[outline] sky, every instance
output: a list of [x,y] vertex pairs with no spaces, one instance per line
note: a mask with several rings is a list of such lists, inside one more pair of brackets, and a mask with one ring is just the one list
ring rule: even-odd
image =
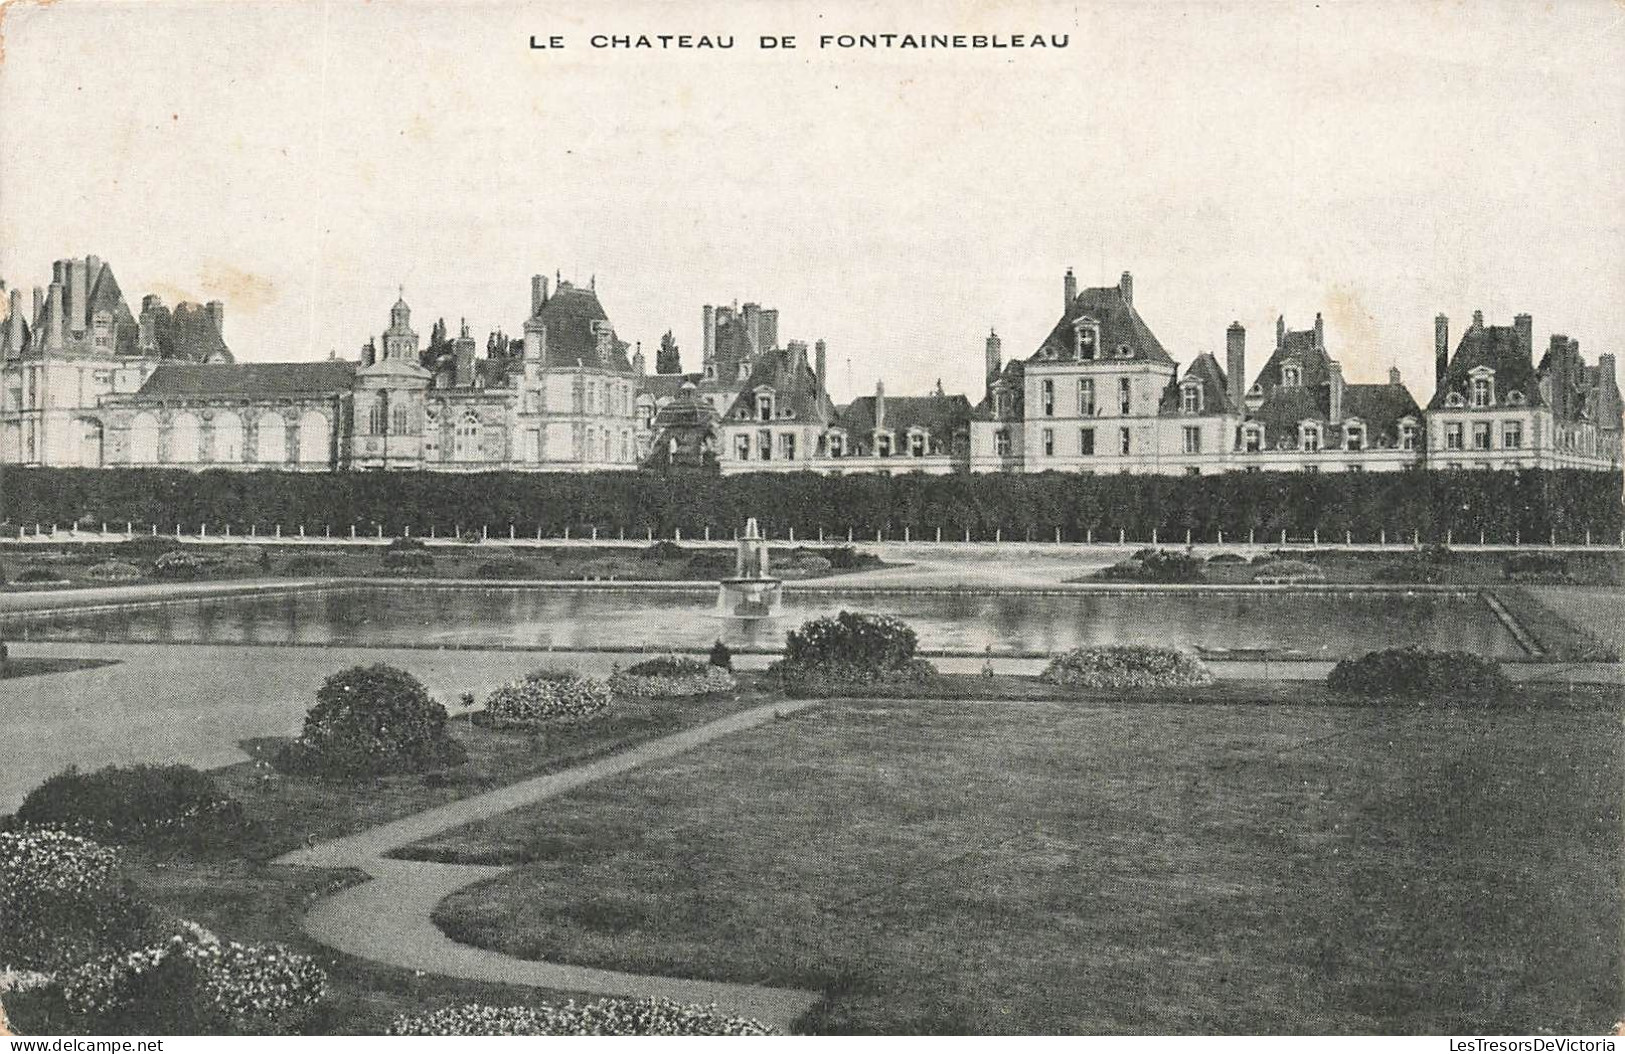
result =
[[[1007,356],[1030,354],[1059,317],[1066,267],[1087,287],[1134,273],[1136,307],[1176,360],[1224,350],[1224,327],[1238,319],[1248,328],[1250,373],[1264,365],[1278,313],[1299,329],[1324,312],[1328,344],[1351,381],[1382,381],[1396,364],[1421,400],[1431,393],[1434,314],[1450,315],[1453,342],[1476,308],[1497,324],[1531,312],[1539,350],[1554,331],[1577,338],[1589,361],[1625,337],[1625,5],[1612,2],[1093,3],[545,4],[61,0],[6,8],[0,64],[0,278],[23,288],[49,283],[51,260],[94,253],[109,261],[133,307],[143,294],[226,301],[226,338],[241,361],[355,356],[402,289],[425,341],[434,318],[519,334],[534,272],[595,283],[619,336],[652,351],[670,328],[690,370],[699,368],[701,304],[755,301],[780,310],[780,339],[826,339],[837,400],[874,390],[981,392],[983,339],[996,326]],[[818,48],[821,33],[1066,33],[1065,49],[909,50]],[[728,50],[594,50],[593,33],[731,34]],[[760,34],[795,35],[795,50],[758,48]],[[564,36],[564,49],[531,49],[531,37]]]

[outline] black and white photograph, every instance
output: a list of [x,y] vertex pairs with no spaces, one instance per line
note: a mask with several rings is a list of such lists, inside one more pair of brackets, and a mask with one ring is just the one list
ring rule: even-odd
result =
[[1210,1044],[1224,1037],[1429,1037],[1449,1051],[1612,1051],[1625,1029],[1625,323],[1625,7],[1615,0],[945,0],[621,0],[586,5],[454,0],[5,0],[0,3],[0,1034],[10,1050],[201,1051],[195,1037],[441,1037],[1077,1037]]

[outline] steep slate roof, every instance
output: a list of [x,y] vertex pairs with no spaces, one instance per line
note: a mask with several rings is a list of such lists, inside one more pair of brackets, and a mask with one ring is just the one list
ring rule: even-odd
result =
[[1471,381],[1470,372],[1483,365],[1494,370],[1496,399],[1499,404],[1512,390],[1521,392],[1529,406],[1541,405],[1542,399],[1532,360],[1532,350],[1521,346],[1516,328],[1509,326],[1486,326],[1474,324],[1464,332],[1454,354],[1449,361],[1443,381],[1438,385],[1428,406],[1430,410],[1444,409],[1447,395],[1452,391],[1460,393],[1464,399],[1470,398]]
[[[1007,362],[1002,368],[997,381],[1009,394],[1011,411],[1004,420],[1019,421],[1024,417],[1024,389],[1025,361],[1018,359]],[[990,397],[986,396],[973,408],[972,419],[990,421],[996,419]]]
[[1261,372],[1254,380],[1254,384],[1266,392],[1281,385],[1281,369],[1285,362],[1294,361],[1300,365],[1300,383],[1302,387],[1313,388],[1326,385],[1329,380],[1331,358],[1316,338],[1315,329],[1296,331],[1286,331]]
[[1409,416],[1421,422],[1421,409],[1405,386],[1393,384],[1344,384],[1340,421],[1330,421],[1330,390],[1327,384],[1312,388],[1277,387],[1269,391],[1259,409],[1245,416],[1248,421],[1265,425],[1265,444],[1274,449],[1282,437],[1296,439],[1300,422],[1309,420],[1321,423],[1323,446],[1334,447],[1341,444],[1343,420],[1358,419],[1366,425],[1366,443],[1373,447],[1386,437],[1390,446],[1399,440],[1399,421]]
[[[956,394],[915,397],[884,396],[884,431],[893,435],[893,452],[905,453],[907,436],[911,429],[918,428],[929,433],[931,453],[950,452],[955,435],[966,432],[973,409],[965,396]],[[860,441],[869,439],[875,431],[876,419],[875,412],[876,396],[863,396],[840,410],[834,425]]]
[[1345,384],[1342,411],[1345,419],[1357,418],[1365,424],[1368,444],[1375,445],[1380,436],[1396,443],[1399,437],[1399,422],[1409,416],[1420,423],[1422,415],[1421,409],[1404,384]]
[[316,362],[229,364],[160,363],[136,394],[142,398],[185,397],[257,398],[317,394],[334,394],[351,390],[356,370],[355,364],[344,360],[325,360]]
[[1296,387],[1277,387],[1267,392],[1261,405],[1247,416],[1247,420],[1262,423],[1265,427],[1266,444],[1273,448],[1281,436],[1296,437],[1300,421],[1308,420],[1326,422],[1329,414],[1329,390],[1323,385],[1314,388]]
[[[154,333],[158,344],[160,357],[167,360],[200,363],[210,360],[229,364],[234,361],[231,352],[203,306],[181,301],[174,309],[160,308],[154,316]],[[122,354],[124,326],[120,325],[120,350]],[[132,349],[139,334],[131,338]]]
[[[762,353],[748,379],[724,416],[725,420],[755,419],[755,393],[758,388],[767,387],[775,391],[778,410],[791,409],[795,421],[828,424],[835,419],[837,412],[827,393],[818,388],[816,374],[807,361],[804,349],[798,349],[793,353],[788,348]],[[775,420],[790,420],[782,417]]]
[[1182,415],[1182,389],[1193,377],[1200,383],[1202,390],[1202,404],[1201,415],[1213,415],[1233,413],[1238,409],[1230,402],[1225,371],[1211,353],[1202,353],[1187,368],[1183,377],[1168,384],[1163,391],[1159,407],[1159,415]]
[[599,355],[598,340],[593,324],[609,320],[594,290],[577,286],[567,281],[561,281],[534,318],[547,327],[545,366],[553,368],[573,368],[582,366],[626,373],[633,372],[627,355],[628,345],[611,335],[608,357]]
[[[1081,291],[1034,354],[1028,357],[1027,362],[1072,361],[1074,354],[1074,321],[1086,315],[1100,324],[1100,344],[1096,359],[1149,362],[1173,365],[1172,359],[1118,287],[1099,287]],[[1117,348],[1127,344],[1131,355],[1119,359]]]
[[105,312],[111,316],[115,332],[114,353],[118,355],[139,355],[139,326],[121,291],[110,265],[104,262],[97,275],[91,277],[92,283],[87,306],[87,318],[94,319],[98,313]]

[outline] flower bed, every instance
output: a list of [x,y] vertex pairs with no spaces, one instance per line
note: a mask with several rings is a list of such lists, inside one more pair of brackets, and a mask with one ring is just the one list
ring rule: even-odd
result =
[[1435,651],[1409,647],[1374,651],[1360,657],[1340,661],[1327,677],[1327,684],[1332,690],[1345,693],[1380,697],[1425,698],[1438,697],[1492,703],[1507,693],[1512,686],[1497,663],[1467,652]]
[[139,946],[151,936],[151,913],[128,886],[117,851],[69,833],[45,828],[0,832],[0,964],[15,969],[54,970],[106,952]]
[[572,671],[554,671],[536,670],[520,679],[503,684],[487,697],[484,710],[473,717],[476,722],[492,728],[523,728],[567,718],[589,716],[607,707],[613,698],[610,686],[603,681],[582,676]]
[[1325,581],[1325,572],[1315,564],[1297,560],[1279,559],[1260,566],[1255,570],[1252,577],[1254,582],[1262,584],[1290,584],[1304,582],[1316,583]]
[[137,580],[143,577],[142,569],[126,561],[109,560],[94,564],[85,569],[84,576],[90,580],[107,582],[120,582]]
[[218,830],[241,822],[241,806],[220,791],[212,776],[185,765],[136,765],[125,767],[111,766],[86,774],[72,768],[53,776],[28,793],[16,814],[19,821],[29,826],[58,828],[107,842],[135,841],[157,834],[190,830]]
[[759,1036],[772,1034],[770,1029],[751,1019],[728,1015],[714,1005],[703,1006],[683,1004],[663,999],[602,999],[587,1004],[568,1002],[562,1006],[500,1007],[471,1003],[449,1006],[429,1013],[400,1015],[390,1026],[387,1034],[393,1036]]
[[1201,660],[1183,649],[1144,645],[1112,645],[1072,649],[1053,657],[1039,678],[1048,683],[1073,687],[1116,688],[1185,687],[1212,683],[1212,674]]
[[657,699],[666,698],[688,698],[732,691],[737,685],[736,679],[729,671],[706,662],[677,656],[667,656],[641,662],[610,677],[609,686],[615,696],[623,698]]

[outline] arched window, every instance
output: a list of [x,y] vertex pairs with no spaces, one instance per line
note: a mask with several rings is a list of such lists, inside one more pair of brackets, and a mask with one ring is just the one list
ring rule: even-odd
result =
[[302,415],[299,422],[299,461],[308,464],[327,463],[331,461],[330,440],[330,430],[326,416],[316,410],[306,410]]
[[241,418],[235,413],[226,411],[216,414],[213,420],[213,461],[227,464],[238,463],[242,461],[243,429]]
[[395,435],[405,435],[409,433],[408,408],[404,405],[395,405],[391,412],[391,433]]
[[368,435],[386,435],[388,423],[388,408],[387,393],[380,392],[370,408],[368,422]]
[[479,460],[480,419],[477,412],[470,410],[463,414],[456,427],[454,435],[453,456],[456,461],[472,461]]
[[271,411],[260,414],[256,422],[256,460],[261,463],[272,464],[281,464],[287,460],[286,420],[278,413]]
[[175,463],[195,463],[199,457],[199,421],[193,414],[184,411],[172,417],[170,434],[169,461]]
[[156,463],[159,459],[159,424],[157,418],[151,413],[143,412],[136,415],[130,429],[130,463],[139,465]]

